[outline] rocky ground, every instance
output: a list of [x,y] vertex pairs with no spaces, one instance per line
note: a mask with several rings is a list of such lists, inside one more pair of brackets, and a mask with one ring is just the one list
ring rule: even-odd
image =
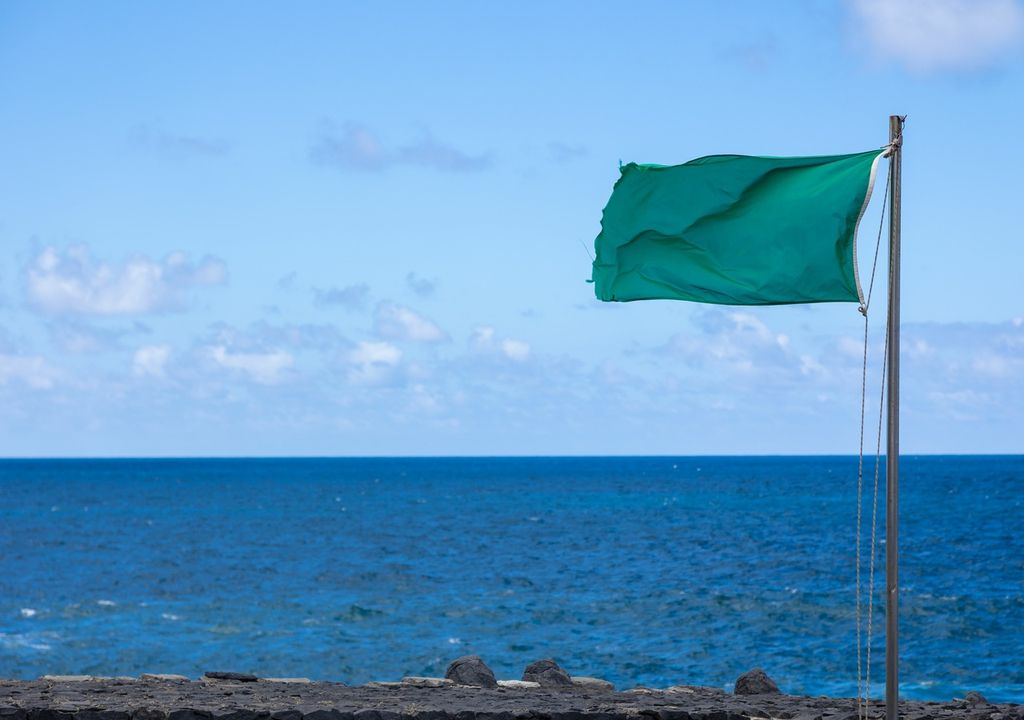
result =
[[[637,688],[617,693],[604,681],[574,678],[567,684],[547,665],[532,676],[547,680],[504,681],[487,687],[456,684],[452,679],[409,678],[397,683],[374,683],[358,686],[294,679],[261,679],[238,673],[209,673],[198,681],[175,676],[144,675],[139,678],[98,678],[48,676],[34,681],[0,681],[0,720],[400,720],[404,718],[419,720],[618,720],[739,720],[747,718],[774,718],[800,720],[857,720],[855,699],[791,696],[772,691],[737,696],[714,688],[679,686],[661,690]],[[902,702],[900,716],[912,720],[963,718],[971,720],[1024,720],[1024,705],[991,705],[974,693],[970,698],[946,703]],[[871,717],[883,716],[881,708],[874,708]],[[755,682],[753,690],[767,690]]]

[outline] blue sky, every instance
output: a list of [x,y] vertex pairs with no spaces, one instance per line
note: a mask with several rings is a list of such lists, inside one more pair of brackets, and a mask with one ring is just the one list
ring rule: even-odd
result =
[[[1024,6],[1011,0],[852,0],[848,2],[563,3],[3,3],[0,7],[0,453],[5,456],[317,454],[321,455],[851,453],[856,451],[862,321],[853,304],[743,309],[668,302],[601,304],[592,297],[588,255],[620,161],[672,163],[719,152],[790,155],[854,152],[885,144],[889,113],[909,114],[904,157],[903,448],[905,452],[1024,452],[1024,251],[1018,218],[1024,162]],[[861,229],[861,271],[867,273],[882,196],[880,185]],[[884,302],[872,312],[872,403],[876,403]]]

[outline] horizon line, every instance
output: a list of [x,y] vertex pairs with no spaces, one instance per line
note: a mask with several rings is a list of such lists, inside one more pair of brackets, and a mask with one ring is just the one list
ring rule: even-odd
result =
[[[705,459],[786,458],[799,459],[822,458],[858,458],[857,453],[823,453],[819,454],[799,453],[701,454],[655,454],[506,454],[400,455],[318,455],[312,454],[278,455],[108,455],[0,456],[0,462],[21,461],[99,461],[166,460],[170,461],[207,460],[433,460],[578,459]],[[1023,457],[1024,452],[948,452],[944,453],[900,453],[900,458],[923,457],[980,457]],[[874,456],[865,453],[865,458]]]

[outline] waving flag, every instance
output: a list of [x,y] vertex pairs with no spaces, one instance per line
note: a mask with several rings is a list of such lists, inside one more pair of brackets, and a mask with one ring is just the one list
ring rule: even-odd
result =
[[714,155],[673,166],[626,164],[603,213],[602,232],[597,236],[593,276],[597,298],[604,301],[671,299],[734,305],[764,305],[827,302],[863,302],[856,264],[856,230],[871,193],[877,162],[885,149],[854,154],[812,157],[770,157]]

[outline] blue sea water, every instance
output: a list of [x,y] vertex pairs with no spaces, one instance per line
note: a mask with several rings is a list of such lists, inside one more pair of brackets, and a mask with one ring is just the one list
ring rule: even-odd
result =
[[[728,687],[738,674],[758,664],[792,693],[853,695],[857,691],[854,622],[855,458],[671,458],[610,458],[94,460],[0,461],[0,677],[29,678],[45,673],[126,674],[169,672],[193,676],[214,669],[354,682],[443,673],[451,658],[480,653],[500,677],[518,678],[527,662],[551,655],[572,674],[604,676],[622,687],[686,683]],[[905,457],[901,463],[902,695],[944,700],[976,688],[993,700],[1024,702],[1024,457]],[[876,607],[872,678],[876,694],[882,690],[884,607]]]

